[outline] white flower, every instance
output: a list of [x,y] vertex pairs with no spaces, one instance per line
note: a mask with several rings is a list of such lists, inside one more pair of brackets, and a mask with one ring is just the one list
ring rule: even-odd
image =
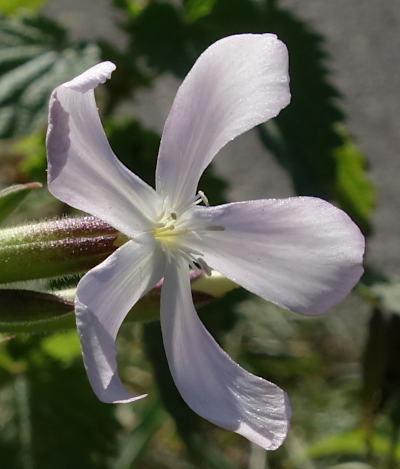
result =
[[180,87],[165,125],[158,158],[155,190],[124,167],[114,155],[107,141],[97,112],[93,89],[110,77],[115,65],[109,62],[100,63],[74,79],[56,88],[51,97],[47,140],[49,190],[54,196],[70,205],[103,219],[126,235],[130,240],[82,278],[77,289],[76,318],[86,370],[95,393],[103,402],[129,402],[146,396],[133,396],[124,389],[118,376],[115,354],[115,338],[124,317],[134,304],[164,276],[161,298],[161,322],[164,344],[172,376],[184,400],[198,414],[220,426],[238,433],[266,449],[275,449],[281,444],[288,430],[290,409],[285,393],[275,385],[244,370],[230,359],[202,325],[193,306],[188,269],[199,266],[205,270],[215,269],[252,292],[285,308],[305,314],[316,314],[327,310],[346,296],[361,276],[364,241],[358,229],[345,213],[322,200],[307,197],[250,201],[213,207],[198,206],[204,194],[196,195],[199,178],[214,156],[227,142],[256,125],[278,114],[290,101],[287,49],[273,34],[245,34],[225,38],[212,45],[199,58]]

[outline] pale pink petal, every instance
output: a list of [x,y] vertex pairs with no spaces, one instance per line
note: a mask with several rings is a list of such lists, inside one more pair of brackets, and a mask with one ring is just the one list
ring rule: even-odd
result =
[[266,449],[272,450],[278,447],[284,440],[288,430],[290,415],[290,409],[286,394],[275,385],[244,370],[223,351],[201,323],[194,308],[191,294],[188,268],[184,260],[178,258],[176,263],[168,264],[161,296],[161,321],[164,344],[172,376],[178,389],[186,403],[201,416],[221,427],[234,431]]
[[235,203],[209,208],[198,208],[196,212],[197,222],[212,228],[201,232],[201,241],[196,238],[191,241],[194,248],[204,253],[204,258],[210,267],[222,273],[230,279],[263,298],[288,309],[305,314],[316,314],[324,312],[343,299],[348,294],[358,281],[363,272],[362,262],[364,250],[364,239],[358,228],[344,212],[325,201],[310,197],[297,197],[280,200],[274,199]]
[[51,193],[63,202],[103,219],[119,230],[131,236],[136,232],[148,227],[150,218],[154,217],[153,207],[159,206],[159,198],[153,189],[128,170],[113,154],[103,130],[96,106],[94,88],[108,79],[116,66],[110,62],[103,62],[91,68],[71,81],[61,85],[53,91],[50,101],[47,140],[48,170],[48,186]]
[[177,208],[182,204],[186,204],[195,194],[199,178],[216,153],[228,142],[249,129],[277,115],[290,101],[288,69],[288,56],[286,46],[272,34],[242,34],[221,39],[209,47],[199,58],[187,76],[179,89],[164,128],[157,165],[156,180],[157,191],[163,196],[168,196],[171,206]]
[[129,402],[146,396],[133,396],[124,389],[118,376],[115,346],[115,340],[121,323],[132,306],[150,289],[158,282],[163,274],[164,260],[158,249],[152,243],[140,244],[130,240],[116,251],[103,262],[87,273],[78,284],[75,306],[77,327],[80,338],[84,362],[91,385],[98,398],[104,402]]

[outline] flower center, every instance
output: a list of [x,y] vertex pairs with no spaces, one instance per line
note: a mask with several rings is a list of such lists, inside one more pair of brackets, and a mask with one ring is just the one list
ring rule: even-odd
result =
[[169,263],[176,256],[181,256],[186,259],[192,269],[203,269],[207,274],[211,274],[211,270],[203,258],[203,253],[191,246],[194,238],[198,241],[201,237],[202,231],[210,229],[224,229],[221,227],[211,227],[205,226],[197,220],[195,222],[192,215],[195,206],[202,202],[208,206],[208,201],[205,195],[200,191],[196,197],[187,203],[175,208],[168,208],[168,200],[165,200],[160,216],[159,220],[153,225],[152,232],[154,239],[159,242],[160,247],[165,254]]
[[188,232],[187,229],[179,225],[176,212],[173,211],[168,214],[163,216],[159,223],[154,226],[152,231],[155,239],[159,241],[169,249],[173,249],[177,247],[180,237]]

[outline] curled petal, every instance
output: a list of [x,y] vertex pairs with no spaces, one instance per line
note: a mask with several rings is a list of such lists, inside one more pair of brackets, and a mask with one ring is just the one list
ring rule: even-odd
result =
[[122,322],[128,312],[137,301],[158,282],[163,274],[164,263],[163,257],[152,244],[140,244],[130,240],[116,251],[103,262],[88,272],[81,280],[78,285],[75,306],[77,327],[81,343],[84,362],[91,386],[100,400],[111,403],[122,402],[129,402],[146,396],[133,396],[124,389],[118,376],[116,359],[115,342],[116,336]]
[[276,449],[285,439],[289,427],[290,409],[286,394],[277,386],[244,370],[223,351],[201,323],[194,308],[190,288],[188,268],[184,261],[178,260],[176,264],[168,264],[161,296],[161,321],[164,345],[170,369],[176,385],[186,403],[201,416],[221,427],[237,432],[253,442],[269,450]]
[[277,115],[290,101],[288,69],[288,56],[286,46],[272,34],[242,34],[221,39],[208,48],[198,59],[179,89],[164,128],[157,165],[156,180],[157,191],[164,197],[168,196],[170,204],[177,209],[182,204],[186,204],[195,194],[199,178],[216,153],[228,142],[249,129]]
[[91,68],[71,81],[61,85],[53,91],[50,101],[49,112],[49,123],[46,143],[48,160],[48,189],[55,197],[72,206],[96,216],[128,235],[132,236],[136,232],[148,228],[150,218],[154,217],[153,209],[159,205],[159,198],[153,189],[127,169],[113,154],[103,130],[96,106],[94,88],[108,79],[116,66],[110,62],[103,62]]
[[[193,246],[204,253],[204,258],[208,265],[250,291],[282,307],[304,314],[316,314],[324,312],[345,298],[358,281],[363,273],[362,261],[364,250],[364,239],[358,228],[344,212],[325,201],[310,197],[293,197],[295,198],[260,200],[230,204],[209,208],[199,208],[195,211],[199,223],[212,228],[202,231],[201,240],[193,239]],[[211,229],[218,226],[219,230]]]

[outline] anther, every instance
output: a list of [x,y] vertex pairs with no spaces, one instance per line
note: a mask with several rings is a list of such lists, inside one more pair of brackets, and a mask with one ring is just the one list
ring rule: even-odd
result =
[[204,259],[200,257],[196,259],[196,261],[201,268],[206,274],[207,276],[211,276],[212,272],[212,270],[204,260]]
[[200,198],[204,204],[205,206],[209,206],[209,202],[207,197],[206,196],[203,191],[199,190],[201,191],[198,191],[198,194]]

